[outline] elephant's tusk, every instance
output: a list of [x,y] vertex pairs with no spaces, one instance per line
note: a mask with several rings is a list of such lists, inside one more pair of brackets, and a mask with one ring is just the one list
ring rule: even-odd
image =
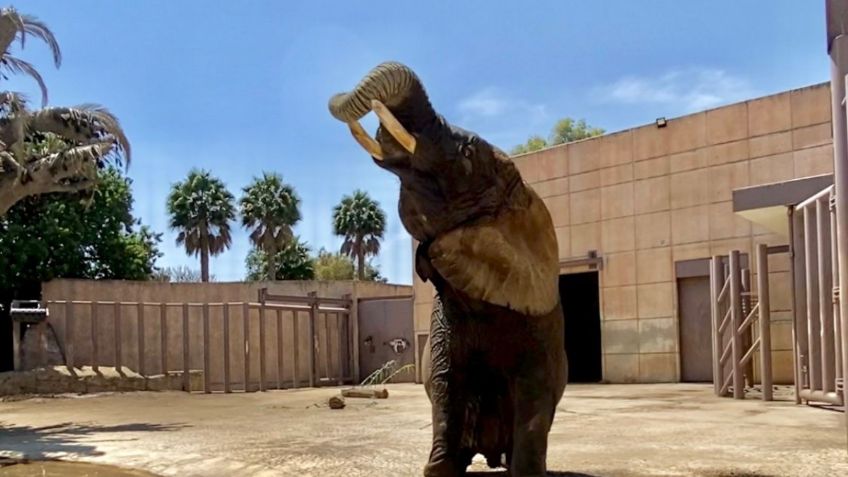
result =
[[358,121],[353,121],[348,123],[349,128],[353,136],[356,140],[370,155],[379,160],[383,160],[383,155],[381,147],[363,128]]
[[388,108],[381,102],[377,100],[372,100],[372,109],[378,117],[381,123],[402,146],[411,154],[415,154],[416,144],[416,140],[394,116]]

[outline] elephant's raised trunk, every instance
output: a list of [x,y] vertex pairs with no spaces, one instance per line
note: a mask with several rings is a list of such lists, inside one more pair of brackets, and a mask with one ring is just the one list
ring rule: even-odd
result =
[[369,153],[382,160],[382,151],[380,145],[364,132],[357,121],[372,110],[379,116],[382,125],[412,154],[415,149],[415,140],[408,130],[416,132],[421,131],[436,118],[436,114],[418,77],[409,67],[396,62],[385,62],[372,69],[351,92],[336,94],[329,100],[329,108],[332,115],[339,120],[348,124],[355,138]]

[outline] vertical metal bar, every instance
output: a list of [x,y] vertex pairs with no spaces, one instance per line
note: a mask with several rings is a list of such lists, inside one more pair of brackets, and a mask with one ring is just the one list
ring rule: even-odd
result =
[[292,333],[293,339],[292,338],[293,347],[292,345],[293,361],[293,388],[299,388],[299,367],[300,363],[299,358],[299,346],[300,342],[299,327],[299,311],[292,311],[293,319],[293,329]]
[[807,296],[807,340],[808,346],[807,369],[810,389],[814,391],[821,390],[821,363],[820,342],[820,305],[818,291],[818,256],[816,230],[816,217],[808,206],[803,208]]
[[189,307],[188,303],[183,303],[182,306],[183,330],[182,337],[183,359],[183,390],[191,393],[190,368],[190,354],[189,331]]
[[743,354],[741,337],[738,331],[742,321],[741,284],[741,270],[739,261],[740,257],[739,251],[733,250],[730,254],[730,275],[731,279],[730,288],[731,316],[731,328],[730,330],[732,342],[733,395],[735,399],[744,399],[744,384],[742,370],[740,364]]
[[114,301],[114,337],[115,345],[114,343],[115,355],[115,367],[117,372],[122,373],[122,320],[121,313],[122,309],[120,301]]
[[244,391],[249,393],[250,375],[250,348],[249,343],[250,339],[250,325],[249,321],[250,315],[250,305],[246,301],[243,305],[243,332],[244,372]]
[[830,229],[831,277],[832,283],[830,300],[832,304],[832,308],[835,364],[835,379],[843,379],[844,373],[843,374],[842,352],[841,321],[839,305],[839,300],[834,298],[834,291],[837,291],[839,286],[838,263],[838,252],[837,248],[838,244],[837,233],[836,216],[833,205],[835,204],[835,197],[832,190],[828,202],[832,205],[829,207],[830,225]]
[[91,316],[91,328],[92,350],[92,368],[95,373],[99,372],[99,359],[98,326],[98,307],[96,301],[92,301],[90,314]]
[[[748,268],[741,268],[741,288],[744,293],[741,297],[742,307],[742,316],[745,318],[752,308],[752,301],[749,293],[751,292],[751,268],[752,264],[748,263]],[[752,325],[741,333],[742,350],[746,350],[750,349],[754,341],[753,333],[755,328]],[[752,359],[745,364],[743,374],[746,386],[754,386],[754,360]]]
[[160,316],[160,349],[161,373],[166,376],[168,372],[168,353],[167,340],[168,336],[167,329],[167,306],[164,302],[159,304]]
[[795,349],[796,403],[801,403],[800,391],[808,388],[808,376],[806,363],[809,359],[809,348],[806,323],[807,307],[806,260],[803,211],[791,207],[792,238],[791,243],[792,249],[793,282],[794,286],[793,309],[793,329]]
[[791,345],[793,361],[793,369],[794,397],[796,405],[801,404],[800,392],[801,388],[800,357],[801,352],[798,341],[799,335],[797,330],[799,325],[798,315],[802,308],[802,298],[799,294],[803,293],[804,286],[799,284],[799,274],[801,269],[798,265],[799,260],[799,256],[796,252],[796,247],[800,240],[797,235],[796,216],[794,206],[789,206],[787,210],[788,220],[789,250],[790,277],[791,311],[792,320],[791,335]]
[[211,384],[210,349],[210,340],[209,307],[208,303],[203,303],[202,310],[203,342],[203,383],[204,393],[211,393]]
[[75,346],[74,331],[75,327],[74,310],[74,306],[73,301],[69,300],[65,302],[65,342],[66,364],[69,372],[73,373],[73,369],[75,366]]
[[147,375],[145,367],[145,321],[144,317],[145,307],[143,302],[139,301],[137,305],[137,323],[138,345],[138,372],[142,377]]
[[338,368],[337,385],[339,386],[343,385],[344,377],[344,365],[343,350],[342,317],[347,314],[337,313],[335,315],[336,331],[335,335],[338,343],[338,353],[337,364]]
[[284,378],[283,367],[284,363],[283,356],[283,346],[282,315],[282,310],[278,309],[276,311],[276,320],[277,340],[276,345],[277,367],[277,389],[284,389]]
[[260,391],[266,391],[266,348],[265,343],[266,339],[265,330],[266,308],[264,302],[260,303],[259,314],[259,349],[260,371],[260,378],[259,387]]
[[231,393],[230,358],[230,321],[229,319],[230,303],[224,303],[222,312],[223,314],[223,354],[224,368],[223,372],[224,376],[224,393]]
[[831,258],[831,245],[829,241],[831,236],[829,206],[829,195],[815,201],[816,213],[818,261],[819,319],[822,380],[822,390],[826,393],[833,392],[835,388],[835,361],[832,294],[833,287],[832,283]]
[[721,337],[718,331],[720,317],[722,317],[720,303],[718,297],[723,281],[720,279],[722,271],[720,258],[715,256],[710,259],[710,281],[711,311],[712,347],[712,359],[714,392],[718,397],[720,394],[720,390],[724,381],[722,374],[722,366],[720,365],[721,347]]
[[315,320],[316,320],[318,304],[316,292],[310,292],[309,295],[310,300],[309,321],[308,320],[309,348],[308,360],[309,364],[309,387],[315,387],[315,376],[316,372],[315,367],[316,348],[317,344],[315,329]]
[[768,257],[768,244],[759,244],[757,250],[758,307],[759,319],[760,349],[761,378],[763,393],[763,401],[773,401],[773,383],[771,347],[770,314],[770,299]]

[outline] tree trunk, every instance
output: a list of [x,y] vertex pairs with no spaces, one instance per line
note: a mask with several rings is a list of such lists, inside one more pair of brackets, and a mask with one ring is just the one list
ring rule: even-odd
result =
[[365,257],[363,245],[363,241],[362,237],[357,237],[355,243],[355,252],[357,256],[357,271],[359,281],[364,281],[365,277]]
[[209,253],[208,246],[204,245],[201,249],[201,282],[209,282]]
[[201,281],[205,283],[209,281],[209,245],[208,234],[204,227],[200,231],[201,237],[201,241],[200,245],[201,249]]
[[268,266],[267,279],[270,281],[275,281],[277,272],[276,255],[276,247],[269,247],[269,250],[266,252],[267,256],[267,262]]

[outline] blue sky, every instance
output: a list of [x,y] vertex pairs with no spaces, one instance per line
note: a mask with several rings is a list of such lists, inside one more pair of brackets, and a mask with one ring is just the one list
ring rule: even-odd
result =
[[[411,244],[396,215],[398,180],[374,166],[341,124],[330,117],[326,104],[331,94],[351,88],[370,68],[387,59],[409,64],[422,78],[436,108],[450,120],[507,150],[533,133],[547,135],[556,118],[571,116],[613,131],[741,100],[826,81],[829,69],[825,48],[824,1],[792,0],[720,0],[702,1],[654,0],[497,2],[485,1],[336,1],[284,2],[154,1],[132,2],[29,0],[12,5],[47,22],[60,42],[65,61],[59,70],[51,66],[46,46],[32,41],[18,55],[38,65],[48,84],[52,106],[95,102],[105,105],[120,117],[134,149],[129,175],[134,180],[135,213],[156,230],[164,233],[160,265],[200,265],[174,244],[175,233],[168,230],[164,204],[169,187],[194,167],[208,168],[224,180],[234,194],[264,170],[280,172],[301,195],[303,219],[295,231],[314,248],[337,249],[341,240],[331,234],[331,209],[346,193],[365,188],[388,211],[388,231],[378,263],[391,282],[412,283]],[[233,248],[212,260],[212,273],[219,280],[242,280],[249,245],[246,233],[236,224]],[[40,98],[32,81],[12,77],[3,88],[29,93],[32,99]],[[363,124],[372,132],[377,123],[370,116]]]

